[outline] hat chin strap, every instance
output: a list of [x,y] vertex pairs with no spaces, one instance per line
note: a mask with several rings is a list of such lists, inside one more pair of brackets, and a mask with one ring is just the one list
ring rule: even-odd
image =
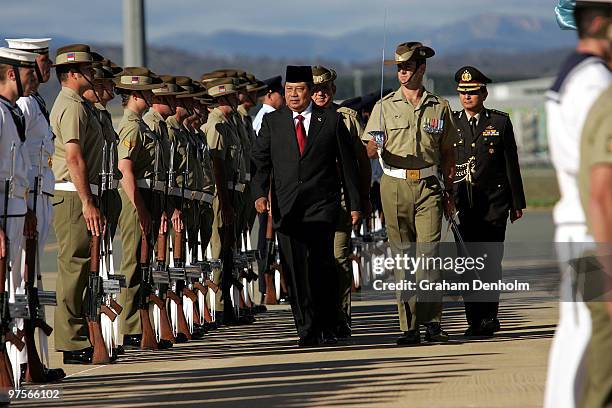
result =
[[97,101],[102,105],[103,105],[102,102],[95,89],[94,83],[85,75],[83,73],[81,70],[81,68],[79,65],[78,72],[81,74],[91,87],[94,95]]
[[[416,65],[415,69],[412,73],[408,79],[405,83],[406,84],[410,83],[412,80],[415,74],[417,73],[421,66],[425,64],[425,60],[421,59],[418,59],[414,61],[416,61]],[[402,85],[404,85],[403,83]]]
[[13,70],[14,70],[18,94],[18,98],[20,98],[24,96],[24,92],[22,82],[21,84],[21,79],[20,75],[19,68],[18,66],[13,66]]
[[38,61],[37,63],[36,61],[35,67],[35,71],[39,84],[41,84],[44,82],[43,79],[42,73],[39,67]]

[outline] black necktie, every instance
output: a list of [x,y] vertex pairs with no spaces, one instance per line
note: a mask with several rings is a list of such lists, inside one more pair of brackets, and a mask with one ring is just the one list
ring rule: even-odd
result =
[[48,110],[47,110],[45,101],[44,100],[37,91],[31,95],[36,101],[42,114],[43,114],[48,124],[49,122],[50,124],[49,114]]
[[471,133],[472,133],[472,138],[473,140],[476,136],[476,121],[477,123],[476,117],[472,117],[469,121]]
[[14,105],[16,106],[10,108],[11,115],[15,124],[21,141],[24,142],[26,138],[26,127],[24,114],[21,110],[18,105]]

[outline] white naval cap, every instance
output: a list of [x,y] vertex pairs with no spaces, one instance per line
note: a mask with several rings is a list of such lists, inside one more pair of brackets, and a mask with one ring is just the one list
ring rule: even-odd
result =
[[36,65],[36,59],[38,54],[21,50],[8,48],[4,47],[0,47],[0,64],[5,64],[15,66],[19,66],[29,68],[34,68]]
[[21,38],[17,39],[8,39],[4,40],[8,43],[8,47],[12,49],[17,49],[26,51],[33,52],[40,54],[49,52],[49,43],[51,40],[51,38]]

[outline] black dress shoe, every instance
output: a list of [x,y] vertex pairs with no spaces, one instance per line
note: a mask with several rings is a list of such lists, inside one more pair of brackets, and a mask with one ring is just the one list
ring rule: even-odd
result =
[[279,304],[289,304],[290,302],[290,297],[287,295],[283,296],[281,296],[278,301]]
[[416,330],[412,330],[404,332],[402,336],[399,337],[396,341],[397,345],[404,346],[415,345],[420,343],[420,333],[418,329],[414,329]]
[[116,348],[114,348],[113,350],[112,348],[111,354],[109,358],[109,360],[111,363],[116,361],[118,358],[118,353]]
[[298,342],[298,346],[301,347],[313,347],[318,346],[321,342],[322,339],[320,334],[309,334],[307,335],[299,338]]
[[253,309],[254,309],[254,312],[258,314],[259,313],[263,313],[267,311],[267,307],[263,304],[259,304],[261,305],[255,305]]
[[116,351],[117,355],[121,355],[125,354],[125,349],[123,345],[119,345],[116,347]]
[[351,326],[346,323],[342,323],[344,324],[339,325],[336,330],[336,336],[340,339],[346,339],[351,337]]
[[488,338],[492,337],[494,333],[492,327],[486,327],[489,325],[484,323],[486,321],[482,321],[469,326],[464,335],[465,337],[478,338]]
[[177,344],[178,343],[185,343],[189,341],[189,340],[185,334],[180,332],[175,336]]
[[430,342],[448,342],[449,338],[448,334],[441,328],[440,323],[426,323],[425,341]]
[[91,364],[92,360],[93,352],[93,348],[89,347],[81,350],[71,351],[63,351],[63,364]]
[[500,321],[496,318],[494,318],[493,321],[494,326],[494,330],[492,331],[497,332],[501,330],[501,328]]
[[330,330],[324,330],[321,336],[321,343],[327,345],[334,345],[338,343],[338,339],[335,334],[334,331]]
[[[46,367],[43,367],[43,375],[44,379],[37,383],[49,383],[58,381],[64,378],[66,375],[63,369],[59,368],[55,369],[50,369]],[[21,364],[21,383],[25,383],[26,374],[27,368],[27,363],[23,363],[25,364]]]
[[169,349],[173,347],[173,343],[169,340],[165,340],[163,339],[158,342],[158,349],[160,350]]
[[124,335],[123,341],[123,345],[124,349],[139,349],[141,344],[142,337],[143,336],[139,334],[136,334],[132,335]]

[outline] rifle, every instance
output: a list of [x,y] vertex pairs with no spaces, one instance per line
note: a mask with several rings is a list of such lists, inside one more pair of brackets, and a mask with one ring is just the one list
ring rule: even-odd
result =
[[[174,280],[169,270],[169,276],[171,287],[167,292],[167,296],[177,307],[176,316],[177,334],[182,333],[190,341],[192,338],[183,309],[183,303],[182,296],[186,288],[184,287],[187,277],[180,275],[185,275],[184,247],[183,231],[174,230],[173,252],[174,264],[174,268],[178,274]],[[180,196],[179,205],[181,217],[183,217],[184,209],[184,199],[188,173],[189,157],[189,143],[186,146],[186,165],[183,171],[183,178],[180,189]],[[170,152],[173,157],[175,152],[174,150]],[[172,290],[172,285],[176,291]]]
[[[100,273],[101,236],[92,235],[90,243],[90,270],[87,290],[88,294],[87,317],[90,341],[94,349],[92,360],[92,364],[106,364],[110,362],[109,351],[103,337],[101,322],[101,315],[104,314],[112,321],[118,316],[103,302],[104,294],[104,288],[103,279]],[[105,163],[107,162],[108,144],[105,140],[103,151],[103,165],[99,177],[98,197],[99,203],[102,203],[106,177]]]
[[106,341],[109,349],[109,355],[112,355],[112,351],[119,343],[119,330],[117,316],[122,312],[123,308],[117,302],[115,298],[120,292],[122,287],[126,287],[124,275],[115,274],[112,244],[111,226],[108,217],[106,217],[109,207],[109,193],[116,189],[115,180],[115,165],[116,139],[108,143],[107,161],[102,163],[105,168],[102,189],[103,199],[101,207],[102,212],[107,220],[107,227],[103,230],[103,234],[101,242],[101,254],[104,298],[106,306],[115,313],[115,318],[110,320],[109,337]]
[[15,384],[11,372],[11,365],[6,348],[6,341],[16,346],[20,352],[25,345],[13,332],[10,327],[13,318],[20,317],[27,317],[27,309],[23,310],[17,309],[17,304],[9,304],[9,293],[6,292],[6,277],[10,283],[11,273],[9,260],[10,254],[10,238],[7,230],[8,222],[8,207],[14,173],[14,168],[16,149],[15,143],[11,144],[11,164],[9,177],[5,179],[2,227],[6,234],[5,244],[6,256],[0,259],[0,366],[0,388],[5,389],[13,388]]
[[[50,336],[53,330],[45,321],[44,316],[44,305],[57,305],[55,292],[38,290],[34,285],[34,275],[39,265],[39,259],[37,259],[38,249],[38,236],[34,238],[28,238],[26,241],[26,252],[24,280],[30,318],[24,321],[24,336],[28,361],[25,378],[27,382],[39,383],[47,382],[47,377],[45,368],[40,358],[36,348],[35,336],[35,329],[38,328],[43,331],[44,335]],[[42,171],[42,161],[43,143],[41,143],[39,156],[38,173],[34,180],[34,191],[32,211],[37,215],[38,198],[41,193]]]
[[[141,272],[141,280],[139,294],[139,312],[140,316],[142,333],[140,346],[141,350],[149,349],[154,350],[158,350],[158,345],[153,327],[150,320],[149,307],[151,297],[154,296],[153,291],[153,280],[151,274],[151,258],[149,252],[150,243],[154,242],[156,231],[155,233],[154,222],[150,232],[150,239],[143,233],[141,237],[140,255],[139,264]],[[159,140],[155,137],[155,153],[153,177],[153,181],[149,187],[150,196],[152,200],[151,205],[152,210],[157,200],[153,199],[155,186],[157,186],[159,179],[160,147]],[[156,211],[151,211],[153,217]]]
[[[156,284],[156,288],[155,293],[150,294],[149,298],[160,311],[159,316],[159,339],[169,341],[174,344],[176,341],[168,316],[164,294],[164,288],[168,283],[168,273],[166,269],[166,254],[167,232],[163,232],[159,227],[157,238],[157,250],[154,267],[151,273],[153,280]],[[169,188],[172,186],[174,173],[173,167],[173,155],[174,145],[172,141],[170,156],[170,165],[167,174],[167,179],[164,188],[162,208],[162,215],[167,212]]]

